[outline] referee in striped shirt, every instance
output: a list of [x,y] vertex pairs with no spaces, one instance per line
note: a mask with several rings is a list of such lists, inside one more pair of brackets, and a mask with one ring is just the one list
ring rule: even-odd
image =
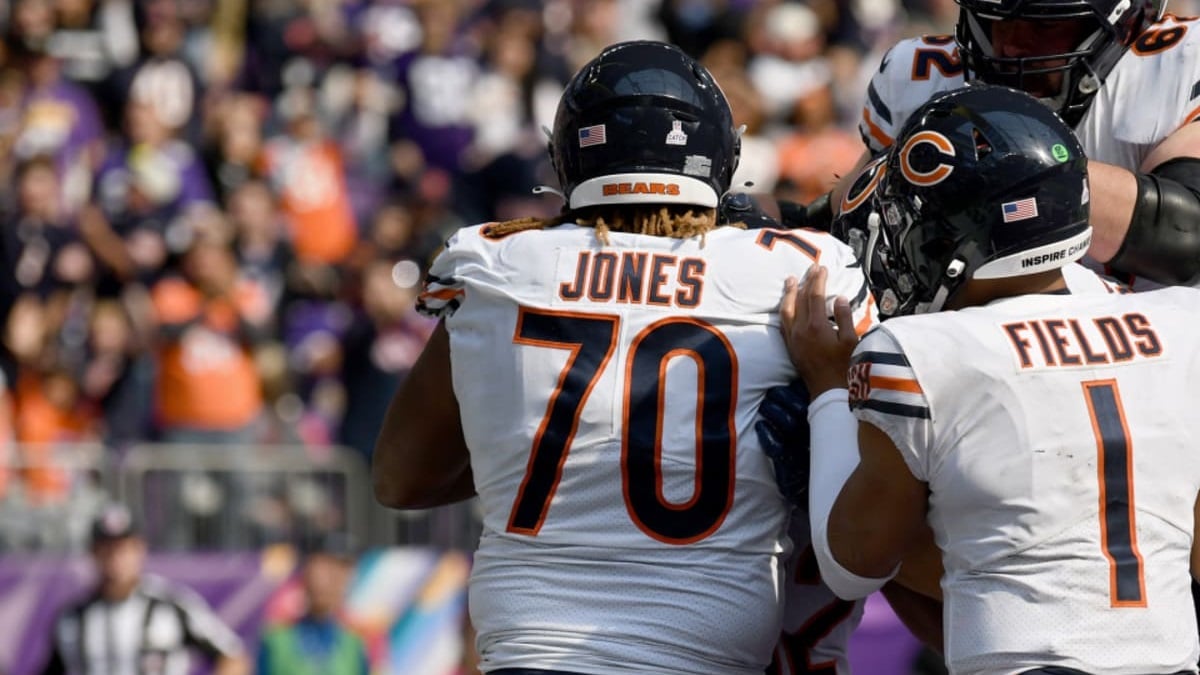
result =
[[91,547],[100,580],[95,591],[60,615],[55,623],[51,658],[42,673],[70,675],[187,675],[190,671],[189,655],[192,648],[214,659],[216,675],[243,675],[249,671],[240,640],[194,591],[142,573],[147,548],[128,511],[120,505],[105,508],[93,525]]

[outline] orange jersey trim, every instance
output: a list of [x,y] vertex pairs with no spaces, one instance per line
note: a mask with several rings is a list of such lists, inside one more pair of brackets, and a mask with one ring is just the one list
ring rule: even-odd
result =
[[875,303],[872,295],[868,293],[867,298],[864,315],[860,321],[856,324],[854,329],[856,334],[861,337],[871,328],[872,322],[872,313]]
[[919,394],[923,394],[923,390],[917,381],[913,379],[876,376],[870,376],[869,381],[871,389],[881,389]]
[[430,298],[447,301],[464,294],[461,289],[441,289],[443,290],[430,291],[426,291],[420,294],[419,298],[423,300]]
[[862,116],[864,122],[867,126],[870,135],[884,147],[890,146],[894,143],[894,139],[887,134],[871,120],[869,109],[864,105]]

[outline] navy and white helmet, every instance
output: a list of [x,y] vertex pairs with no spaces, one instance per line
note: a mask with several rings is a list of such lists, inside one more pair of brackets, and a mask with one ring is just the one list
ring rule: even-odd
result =
[[672,44],[653,41],[632,41],[609,46],[570,80],[559,104],[549,145],[552,162],[570,209],[601,205],[653,203],[715,207],[729,188],[739,158],[740,142],[727,100],[708,70]]
[[[1080,121],[1098,90],[1123,54],[1148,27],[1162,17],[1167,0],[955,0],[961,7],[955,36],[969,78],[1023,89],[1023,81],[1029,76],[1060,72],[1064,73],[1062,89],[1051,100],[1052,106],[1072,127]],[[1081,40],[1068,52],[1019,57],[1002,57],[992,47],[992,25],[995,21],[1016,19],[1047,22],[1073,20],[1087,22]]]
[[1013,277],[1057,269],[1084,256],[1091,241],[1086,157],[1070,128],[1048,108],[1029,95],[1013,89],[977,83],[937,96],[918,109],[903,127],[879,170],[867,205],[842,214],[834,224],[834,234],[858,250],[883,317],[940,310],[968,279]]

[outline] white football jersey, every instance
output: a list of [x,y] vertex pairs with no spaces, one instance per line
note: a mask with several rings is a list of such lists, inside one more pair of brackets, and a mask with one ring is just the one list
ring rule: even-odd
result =
[[[1075,130],[1088,158],[1136,171],[1151,149],[1178,128],[1200,117],[1200,27],[1200,20],[1168,15],[1145,32],[1116,64]],[[894,138],[912,112],[938,93],[964,86],[963,67],[953,36],[943,35],[906,39],[896,44],[883,58],[879,69],[871,79],[859,128],[864,141],[874,153],[891,145]]]
[[890,320],[868,335],[857,348],[850,372],[851,406],[858,418],[884,430],[898,447],[912,474],[931,488],[929,521],[943,555],[947,663],[953,673],[1005,675],[1040,666],[1061,666],[1110,675],[1194,672],[1200,654],[1189,567],[1194,528],[1193,507],[1200,489],[1200,433],[1192,419],[1200,403],[1195,381],[1200,375],[1200,290],[1171,288],[1139,294],[1035,295],[1001,300],[982,307]]
[[866,600],[849,601],[838,598],[821,580],[816,559],[812,549],[809,519],[802,514],[792,519],[788,533],[795,548],[785,567],[785,600],[782,631],[768,675],[803,675],[809,673],[827,673],[831,675],[847,675],[851,673],[848,651],[850,637],[861,621]]
[[[1114,67],[1074,130],[1088,158],[1138,172],[1143,161],[1156,145],[1184,125],[1200,119],[1200,19],[1179,18],[1169,14],[1142,34]],[[953,35],[934,35],[902,40],[886,53],[870,82],[858,128],[865,144],[876,154],[889,146],[910,115],[936,94],[965,85],[963,65]],[[1150,290],[1161,285],[1138,278],[1135,290]],[[1087,264],[1098,269],[1102,266],[1089,259]]]
[[1104,294],[1121,293],[1128,293],[1133,292],[1130,288],[1112,278],[1102,275],[1087,267],[1078,263],[1070,263],[1062,268],[1063,277],[1071,294],[1085,294],[1100,293]]
[[822,233],[722,228],[688,240],[610,232],[608,245],[600,242],[591,228],[569,224],[496,237],[483,225],[458,231],[433,263],[421,308],[447,316],[453,379],[485,527],[474,562],[469,603],[484,668],[544,668],[589,673],[761,674],[779,637],[787,510],[752,428],[764,392],[795,377],[779,331],[777,312],[786,277],[803,275],[816,259],[830,268],[829,294],[851,297],[863,329],[872,322],[870,294],[850,248]]

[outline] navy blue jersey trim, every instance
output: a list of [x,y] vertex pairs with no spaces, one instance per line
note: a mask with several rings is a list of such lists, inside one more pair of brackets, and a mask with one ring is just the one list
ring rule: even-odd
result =
[[873,81],[869,85],[867,94],[871,104],[879,118],[888,124],[892,124],[893,120],[890,110],[884,103],[878,94]]
[[856,365],[865,361],[886,365],[910,367],[909,363],[903,354],[891,352],[865,351],[855,355],[851,365]]
[[860,408],[895,415],[923,419],[930,419],[931,415],[928,407],[905,404],[889,401],[884,401],[873,399],[865,399],[852,404],[852,408]]

